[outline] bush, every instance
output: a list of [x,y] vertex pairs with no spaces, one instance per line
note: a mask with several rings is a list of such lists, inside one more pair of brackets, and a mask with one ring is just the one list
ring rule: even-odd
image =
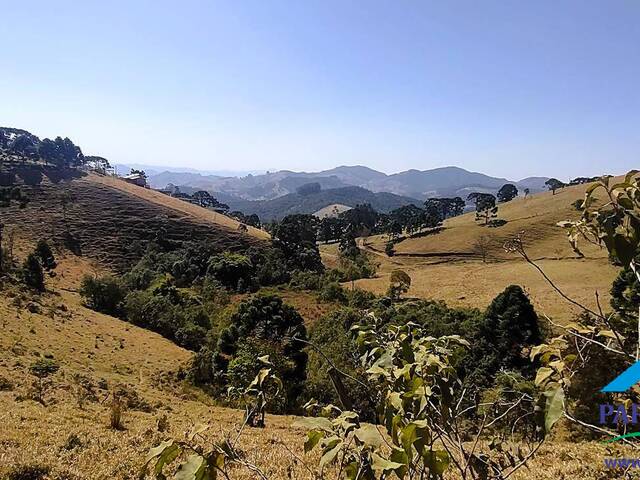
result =
[[345,291],[341,285],[337,282],[333,281],[334,282],[328,282],[324,284],[318,296],[321,301],[346,303],[347,299],[347,295]]
[[34,252],[39,258],[42,265],[44,269],[48,270],[52,270],[56,268],[57,264],[55,258],[51,249],[49,245],[45,240],[41,239],[37,244],[36,248]]
[[294,271],[291,275],[291,279],[289,283],[289,287],[298,290],[316,290],[320,289],[324,279],[322,275],[312,271]]
[[22,270],[22,277],[25,284],[29,287],[40,292],[45,291],[44,278],[44,274],[42,266],[38,257],[35,253],[31,253],[24,262]]
[[207,275],[215,279],[225,286],[234,290],[244,291],[244,288],[240,290],[239,285],[243,284],[245,287],[250,284],[251,278],[253,271],[253,266],[250,260],[247,256],[226,252],[220,255],[216,255],[211,257],[208,264]]
[[83,277],[80,288],[80,293],[84,300],[86,306],[96,311],[118,317],[124,316],[123,303],[127,293],[119,280],[111,276],[97,277],[87,275]]
[[27,465],[18,465],[13,467],[8,471],[6,479],[9,480],[41,480],[47,477],[51,470],[49,466],[38,464],[29,464]]

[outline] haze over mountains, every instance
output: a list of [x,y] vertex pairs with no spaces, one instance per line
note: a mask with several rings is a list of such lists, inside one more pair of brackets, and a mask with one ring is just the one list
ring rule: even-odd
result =
[[352,186],[362,187],[375,193],[386,192],[422,200],[430,197],[457,196],[465,197],[473,191],[494,192],[506,183],[513,183],[520,189],[529,188],[531,192],[542,191],[547,177],[532,177],[516,181],[486,175],[481,173],[471,172],[458,167],[445,167],[422,171],[410,170],[389,175],[364,166],[342,166],[318,172],[296,172],[285,170],[241,177],[210,175],[192,171],[152,173],[148,178],[153,188],[161,188],[170,183],[175,185],[207,190],[212,192],[229,194],[247,200],[269,200],[293,193],[301,186],[310,182],[318,182],[323,190]]

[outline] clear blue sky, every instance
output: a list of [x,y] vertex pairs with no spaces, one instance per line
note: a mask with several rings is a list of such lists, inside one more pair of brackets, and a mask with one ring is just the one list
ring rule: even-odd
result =
[[1,4],[0,124],[27,129],[40,136],[70,136],[86,153],[103,155],[113,161],[232,170],[275,169],[315,170],[345,164],[364,164],[387,172],[451,165],[515,179],[529,175],[570,176],[624,171],[640,165],[640,0],[433,1],[259,0],[142,2],[106,1],[20,1]]

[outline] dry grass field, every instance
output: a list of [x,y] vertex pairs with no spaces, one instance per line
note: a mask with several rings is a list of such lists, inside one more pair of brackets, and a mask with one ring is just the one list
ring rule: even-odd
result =
[[[565,322],[578,311],[561,298],[536,270],[517,255],[504,252],[504,242],[523,231],[527,252],[565,293],[592,308],[596,307],[596,290],[603,305],[608,303],[610,285],[617,272],[607,261],[606,252],[590,245],[584,245],[585,258],[579,258],[572,250],[564,230],[555,224],[560,221],[578,218],[579,212],[570,204],[584,196],[586,185],[561,189],[554,195],[550,192],[540,193],[525,199],[519,198],[505,204],[500,204],[498,218],[506,220],[506,224],[496,229],[478,225],[472,212],[446,221],[441,232],[417,238],[409,238],[396,245],[396,256],[390,258],[383,254],[386,237],[378,236],[360,239],[360,246],[369,251],[380,265],[378,278],[357,281],[357,286],[381,294],[387,289],[389,273],[396,268],[404,269],[413,279],[408,296],[444,300],[451,305],[485,308],[494,297],[510,284],[518,284],[526,289],[539,312]],[[321,246],[325,263],[331,264],[335,261],[336,245]],[[486,261],[482,260],[481,249],[486,252]]]

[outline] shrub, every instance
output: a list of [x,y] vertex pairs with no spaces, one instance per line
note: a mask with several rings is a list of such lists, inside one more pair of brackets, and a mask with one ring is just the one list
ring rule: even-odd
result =
[[226,287],[237,290],[241,281],[246,287],[250,282],[253,271],[253,266],[250,260],[247,256],[226,252],[220,255],[215,255],[210,258],[207,271],[207,275],[215,279]]
[[323,282],[323,276],[315,272],[311,271],[294,271],[291,275],[291,279],[289,283],[289,287],[294,289],[301,290],[319,290]]
[[83,277],[80,288],[80,293],[88,307],[99,312],[118,317],[124,316],[123,305],[126,295],[126,290],[118,279],[110,276],[100,277],[95,277],[88,275]]
[[41,239],[37,244],[36,248],[34,252],[39,258],[41,263],[42,267],[47,270],[52,270],[56,268],[57,264],[55,258],[51,249],[49,245],[45,240]]
[[43,269],[39,259],[35,253],[31,253],[24,262],[22,270],[22,279],[27,286],[37,291],[42,292],[45,290]]
[[318,296],[320,300],[328,302],[337,302],[346,303],[347,299],[346,292],[338,282],[332,281],[324,284]]
[[47,477],[51,470],[49,466],[38,464],[29,464],[25,465],[18,465],[11,468],[7,474],[7,480],[41,480]]

